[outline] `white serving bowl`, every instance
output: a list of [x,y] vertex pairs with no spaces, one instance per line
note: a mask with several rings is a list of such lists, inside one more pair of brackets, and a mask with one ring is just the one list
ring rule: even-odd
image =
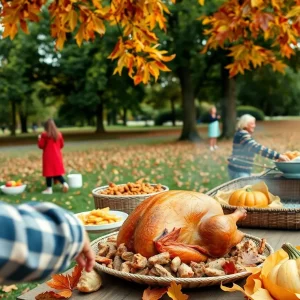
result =
[[[97,225],[84,225],[85,228],[87,232],[94,233],[100,233],[116,231],[117,229],[121,227],[125,220],[127,219],[128,215],[127,213],[120,211],[110,210],[109,213],[118,217],[122,217],[121,221],[107,224]],[[75,214],[77,216],[90,213],[90,211],[85,211],[87,212],[83,212]]]
[[24,192],[26,188],[26,184],[22,184],[24,185],[18,186],[8,187],[4,185],[0,186],[1,191],[5,194],[10,195],[15,195],[20,194]]

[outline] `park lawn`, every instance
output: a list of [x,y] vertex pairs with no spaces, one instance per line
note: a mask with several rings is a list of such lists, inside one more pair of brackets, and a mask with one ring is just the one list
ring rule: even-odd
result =
[[[54,186],[54,195],[42,195],[41,191],[45,188],[44,179],[41,175],[41,150],[25,150],[19,151],[15,149],[0,152],[0,184],[4,184],[6,180],[13,180],[22,179],[28,186],[25,192],[21,195],[13,196],[1,195],[1,200],[13,204],[23,203],[27,201],[50,201],[76,213],[94,208],[94,203],[91,191],[95,188],[111,182],[119,184],[143,178],[148,182],[165,184],[171,189],[179,189],[205,192],[229,180],[226,169],[227,159],[231,152],[231,141],[219,141],[220,148],[214,152],[209,152],[206,140],[198,144],[183,142],[175,142],[173,137],[167,137],[132,141],[121,141],[106,143],[89,142],[66,146],[64,153],[64,159],[67,170],[76,170],[82,174],[84,183],[82,189],[72,189],[66,194],[62,193],[60,186]],[[259,141],[282,152],[288,149],[292,150],[299,149],[299,138],[295,139],[295,135],[287,135],[285,131],[287,128],[269,130],[265,127],[257,129],[257,137]],[[6,299],[14,299],[26,288],[32,288],[36,284],[20,284],[17,291],[10,293]],[[272,165],[271,161],[258,157],[256,162]],[[91,239],[98,238],[94,234]],[[254,171],[262,171],[260,168]]]

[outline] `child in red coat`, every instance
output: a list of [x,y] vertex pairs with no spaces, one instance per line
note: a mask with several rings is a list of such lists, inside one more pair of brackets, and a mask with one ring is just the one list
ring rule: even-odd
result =
[[52,194],[52,179],[59,181],[63,186],[63,192],[68,192],[69,187],[63,176],[62,176],[65,172],[62,156],[61,149],[64,145],[64,140],[62,134],[58,130],[53,120],[49,119],[44,125],[45,131],[39,136],[38,143],[38,147],[43,150],[43,175],[46,179],[47,189],[42,192],[44,194]]

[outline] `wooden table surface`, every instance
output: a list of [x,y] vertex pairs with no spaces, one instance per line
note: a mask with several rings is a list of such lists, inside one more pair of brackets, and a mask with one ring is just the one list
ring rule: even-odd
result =
[[[147,287],[134,283],[128,282],[101,272],[101,276],[103,277],[103,285],[99,291],[88,294],[82,294],[75,290],[71,299],[96,300],[96,299],[107,300],[121,300],[142,299],[143,290]],[[292,231],[259,229],[252,229],[240,228],[243,232],[262,238],[266,238],[268,243],[273,247],[274,251],[278,250],[284,242],[289,242],[295,245],[300,245],[300,232],[296,231]],[[222,291],[219,286],[213,286],[209,287],[205,287],[194,289],[185,289],[184,292],[189,295],[189,299],[199,299],[203,300],[210,299],[219,300],[232,299],[230,300],[239,299],[244,299],[243,294],[238,292],[231,293]],[[18,297],[18,299],[31,300],[35,299],[35,296],[50,289],[45,283]],[[235,283],[240,285],[244,285],[245,280],[240,280]],[[170,299],[167,295],[161,299]]]

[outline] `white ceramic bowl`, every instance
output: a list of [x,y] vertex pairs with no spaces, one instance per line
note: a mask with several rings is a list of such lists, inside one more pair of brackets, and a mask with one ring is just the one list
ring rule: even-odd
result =
[[24,192],[26,188],[26,185],[24,184],[20,186],[7,187],[4,185],[3,184],[0,188],[3,193],[9,195],[15,195],[20,194]]
[[[86,230],[87,231],[91,233],[100,233],[116,231],[117,229],[121,227],[125,220],[127,219],[128,215],[127,213],[120,211],[110,210],[109,213],[116,216],[120,217],[123,219],[121,221],[107,224],[97,225],[86,225],[84,226]],[[85,212],[74,214],[77,216],[81,215],[82,214],[87,214],[91,212],[89,211]]]

